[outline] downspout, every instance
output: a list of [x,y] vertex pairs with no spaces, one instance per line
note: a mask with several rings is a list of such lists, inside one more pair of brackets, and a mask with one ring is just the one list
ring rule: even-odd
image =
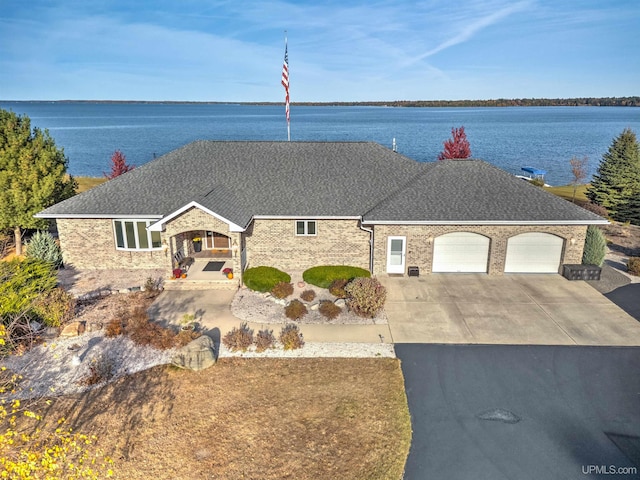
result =
[[364,231],[369,233],[370,235],[369,243],[370,245],[369,265],[369,269],[372,275],[373,275],[373,266],[374,261],[373,257],[374,249],[374,233],[373,229],[368,229],[362,226],[362,218],[361,216],[359,223],[359,228]]

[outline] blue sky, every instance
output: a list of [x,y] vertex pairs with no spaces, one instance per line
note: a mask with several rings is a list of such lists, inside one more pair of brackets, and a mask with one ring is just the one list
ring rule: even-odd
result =
[[511,0],[349,1],[221,1],[167,0],[152,1],[0,0],[0,100],[105,99],[109,100],[284,101],[280,77],[284,51],[284,31],[288,30],[291,101],[423,100],[640,95],[640,6],[636,0]]

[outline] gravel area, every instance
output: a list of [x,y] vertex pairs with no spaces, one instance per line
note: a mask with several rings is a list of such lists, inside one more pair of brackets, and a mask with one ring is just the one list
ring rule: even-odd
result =
[[231,308],[233,315],[244,321],[272,324],[282,324],[289,321],[284,312],[284,304],[295,298],[307,305],[308,313],[296,322],[302,324],[387,324],[387,317],[383,310],[373,319],[360,317],[342,307],[344,311],[335,319],[329,320],[318,312],[311,309],[311,305],[317,304],[322,300],[336,300],[332,295],[320,293],[312,302],[306,302],[300,299],[296,292],[285,300],[279,300],[268,294],[264,294],[245,289],[240,289],[232,301]]
[[63,268],[58,271],[58,285],[76,297],[80,297],[101,292],[117,292],[127,289],[132,289],[143,288],[148,279],[150,278],[162,285],[167,274],[165,270],[161,269],[109,269],[79,270],[72,268]]

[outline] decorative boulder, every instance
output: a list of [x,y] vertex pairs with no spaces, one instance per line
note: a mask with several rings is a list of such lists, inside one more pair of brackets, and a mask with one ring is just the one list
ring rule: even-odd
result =
[[346,306],[346,302],[345,299],[338,299],[334,301],[335,305],[342,308]]
[[85,332],[85,322],[75,321],[65,326],[59,336],[66,337],[73,337],[81,335]]
[[172,359],[172,364],[178,367],[188,369],[195,371],[199,371],[209,367],[216,363],[213,340],[208,335],[202,335],[189,343],[185,346],[179,349]]
[[315,311],[317,311],[319,308],[319,303],[315,303],[310,306],[310,310]]

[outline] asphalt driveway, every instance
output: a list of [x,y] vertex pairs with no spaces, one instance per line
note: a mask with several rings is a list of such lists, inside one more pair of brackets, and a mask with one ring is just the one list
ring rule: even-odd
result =
[[396,353],[401,360],[413,429],[413,437],[405,474],[406,480],[438,479],[517,480],[608,478],[640,478],[640,412],[638,408],[640,348],[618,347],[396,344]]
[[394,343],[491,344],[640,346],[640,323],[586,282],[568,280],[558,275],[516,275],[490,276],[479,274],[437,274],[420,277],[380,277],[388,292],[385,309]]

